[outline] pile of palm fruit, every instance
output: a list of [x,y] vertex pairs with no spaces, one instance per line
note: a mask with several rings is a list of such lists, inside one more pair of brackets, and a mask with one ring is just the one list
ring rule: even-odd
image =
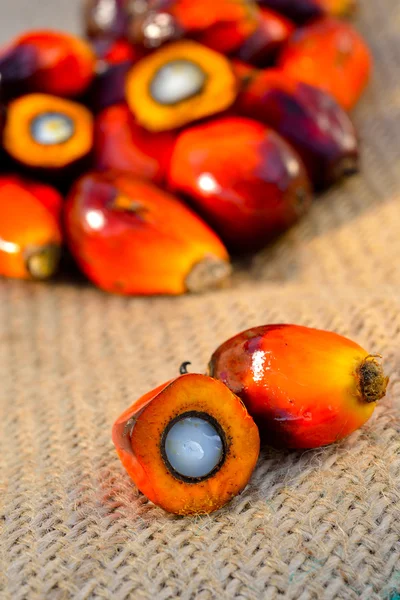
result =
[[359,143],[350,116],[368,81],[371,68],[369,49],[348,19],[355,6],[351,0],[161,0],[88,0],[84,7],[85,39],[66,33],[47,30],[26,32],[12,41],[0,54],[1,93],[0,256],[0,276],[41,280],[51,278],[59,269],[61,255],[69,254],[86,277],[101,289],[122,294],[178,294],[221,286],[231,274],[231,256],[258,251],[305,215],[313,196],[358,170]]

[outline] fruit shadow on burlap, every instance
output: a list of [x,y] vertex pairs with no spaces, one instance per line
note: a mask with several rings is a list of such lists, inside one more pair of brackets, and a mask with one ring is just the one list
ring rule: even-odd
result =
[[[371,45],[376,62],[373,82],[355,115],[363,145],[363,174],[324,195],[301,224],[252,260],[239,261],[231,288],[199,297],[131,299],[109,296],[85,285],[62,282],[50,285],[0,281],[0,597],[11,600],[118,599],[261,599],[395,600],[400,592],[400,457],[399,426],[400,250],[400,89],[396,72],[400,63],[400,6],[393,0],[363,3],[356,23]],[[184,518],[171,516],[147,502],[123,471],[110,440],[111,423],[137,396],[177,374],[180,362],[191,359],[193,371],[203,372],[214,347],[239,330],[266,322],[293,322],[337,331],[352,338],[371,351],[383,354],[391,380],[388,393],[366,426],[341,443],[328,448],[302,452],[263,451],[249,487],[227,506],[211,516]]]

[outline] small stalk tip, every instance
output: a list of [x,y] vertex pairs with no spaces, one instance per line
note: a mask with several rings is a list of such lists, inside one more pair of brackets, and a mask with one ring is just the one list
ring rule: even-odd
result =
[[197,293],[221,286],[227,281],[232,271],[230,263],[223,259],[212,256],[207,256],[195,264],[191,269],[185,280],[187,290],[190,292]]
[[26,256],[26,267],[31,276],[35,280],[46,280],[53,276],[57,271],[60,259],[61,251],[60,247],[55,244],[50,244],[40,247],[29,249]]
[[379,361],[380,355],[369,355],[363,360],[358,369],[358,374],[360,386],[360,389],[363,401],[370,403],[378,401],[385,396],[387,386],[389,381],[389,377],[385,375],[381,362]]
[[187,367],[192,364],[191,363],[190,361],[184,361],[180,366],[179,371],[180,375],[188,374],[188,372]]

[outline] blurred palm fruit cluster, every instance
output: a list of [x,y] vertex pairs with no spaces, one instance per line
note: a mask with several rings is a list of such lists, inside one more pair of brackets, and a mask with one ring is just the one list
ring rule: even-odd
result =
[[260,250],[305,215],[315,195],[358,171],[359,143],[349,112],[356,106],[367,84],[371,69],[370,52],[349,19],[356,8],[353,0],[101,0],[87,0],[83,7],[84,37],[51,30],[27,31],[6,45],[0,52],[1,97],[0,250],[0,276],[45,280],[72,263],[97,287],[120,294],[181,294],[187,291],[197,292],[225,284],[231,274],[231,257]]

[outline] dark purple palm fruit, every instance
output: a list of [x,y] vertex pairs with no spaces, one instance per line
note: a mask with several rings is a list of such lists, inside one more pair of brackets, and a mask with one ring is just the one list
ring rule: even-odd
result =
[[118,104],[124,101],[125,97],[125,79],[127,73],[135,62],[140,59],[143,54],[142,50],[134,46],[124,39],[117,40],[113,40],[102,38],[92,39],[92,45],[97,57],[96,70],[96,74],[87,96],[87,102],[94,112],[98,112],[110,106]]
[[259,4],[276,11],[298,23],[304,23],[314,18],[321,17],[324,13],[323,9],[318,0],[258,0]]
[[255,72],[239,95],[236,106],[238,112],[244,116],[249,116],[262,122],[275,130],[293,146],[302,158],[315,187],[319,189],[327,187],[342,178],[358,171],[358,162],[359,152],[357,135],[353,124],[348,115],[329,94],[312,86],[294,80],[278,69],[268,69],[269,70]]
[[340,17],[349,16],[355,9],[357,4],[356,0],[257,0],[259,4],[276,11],[296,22],[302,24],[313,19],[328,15]]

